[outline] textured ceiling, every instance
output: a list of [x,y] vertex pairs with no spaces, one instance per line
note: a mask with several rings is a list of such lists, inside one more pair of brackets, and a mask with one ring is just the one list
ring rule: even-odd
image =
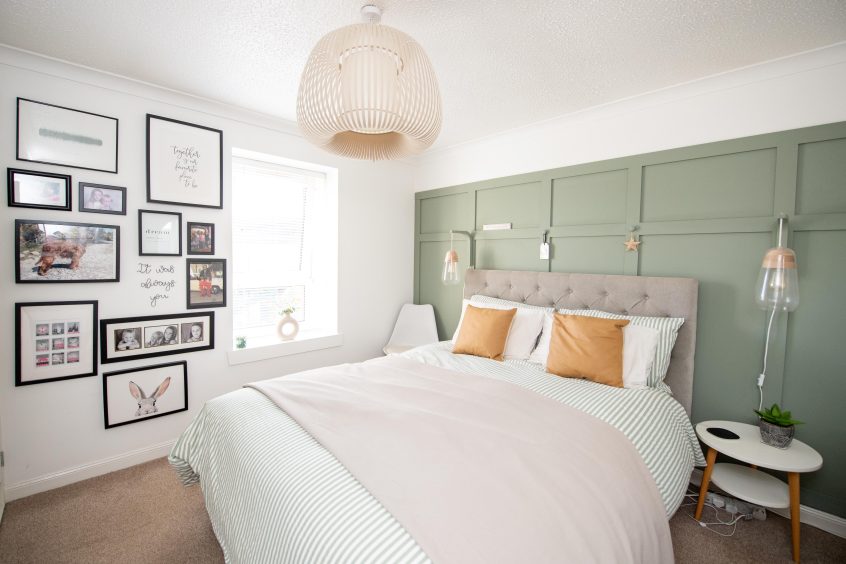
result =
[[[427,51],[439,79],[444,106],[444,124],[437,148],[690,80],[846,40],[846,0],[509,0],[374,0],[384,9],[383,22],[411,34]],[[65,60],[293,120],[299,77],[310,50],[321,36],[338,27],[359,21],[360,0],[1,0],[0,5],[0,42]]]

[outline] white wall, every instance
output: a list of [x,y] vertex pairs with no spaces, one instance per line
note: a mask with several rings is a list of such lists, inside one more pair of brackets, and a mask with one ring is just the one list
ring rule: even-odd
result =
[[[24,53],[0,46],[0,168],[10,167],[73,175],[73,213],[1,206],[0,227],[6,234],[0,253],[3,301],[0,328],[3,370],[0,409],[6,465],[7,496],[12,499],[162,455],[208,399],[238,388],[247,382],[329,364],[366,359],[377,355],[389,336],[401,304],[411,300],[413,268],[413,222],[412,167],[406,163],[375,163],[336,158],[307,144],[290,123],[132,81]],[[14,302],[99,299],[100,319],[185,312],[184,282],[181,273],[171,298],[152,310],[139,284],[143,278],[135,272],[137,261],[137,208],[182,211],[184,220],[213,222],[217,225],[216,255],[230,260],[230,166],[226,158],[236,147],[339,168],[339,295],[341,347],[229,367],[226,354],[232,341],[230,308],[216,308],[216,349],[209,351],[100,366],[100,372],[185,359],[188,363],[189,411],[108,430],[103,425],[102,381],[100,376],[20,387],[14,387]],[[224,210],[217,210],[148,204],[145,195],[145,116],[147,112],[224,130]],[[53,284],[14,284],[14,218],[117,224],[121,227],[121,281],[117,283]],[[15,109],[18,96],[119,118],[119,175],[15,161]],[[126,216],[79,213],[76,188],[79,180],[128,187],[128,212]],[[174,264],[184,274],[185,256],[175,259],[143,257],[153,264]]]
[[420,191],[517,174],[656,151],[846,120],[846,42],[834,46],[738,70],[597,107],[439,150],[427,152],[420,160],[415,189]]

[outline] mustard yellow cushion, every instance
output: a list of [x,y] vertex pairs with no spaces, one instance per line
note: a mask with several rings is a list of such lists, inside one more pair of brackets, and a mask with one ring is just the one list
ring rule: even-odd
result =
[[509,330],[518,309],[499,310],[487,308],[478,308],[468,304],[452,353],[472,355],[502,361]]
[[555,313],[554,317],[549,354],[547,361],[547,371],[560,376],[582,378],[615,387],[623,387],[623,345],[624,341],[622,328],[628,324],[629,320],[607,319]]

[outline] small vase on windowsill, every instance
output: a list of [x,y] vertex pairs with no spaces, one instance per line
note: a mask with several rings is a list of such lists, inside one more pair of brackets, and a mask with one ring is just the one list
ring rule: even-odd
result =
[[280,340],[285,341],[291,341],[297,336],[299,329],[298,321],[292,317],[292,314],[296,309],[289,307],[282,311],[282,316],[277,323],[277,334]]

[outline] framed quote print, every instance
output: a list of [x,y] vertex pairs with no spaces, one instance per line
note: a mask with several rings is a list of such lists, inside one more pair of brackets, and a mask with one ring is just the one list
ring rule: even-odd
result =
[[214,349],[214,311],[154,316],[143,316],[100,320],[100,359],[102,364],[145,358]]
[[182,214],[178,212],[170,212],[139,209],[139,229],[138,233],[139,241],[139,256],[182,256]]
[[222,209],[222,164],[222,131],[208,127],[154,115],[147,114],[147,201],[152,202]]
[[118,173],[118,120],[111,117],[18,97],[17,102],[17,160],[49,164],[114,173]]
[[188,394],[187,361],[176,362],[110,372],[103,374],[104,421],[106,429],[188,410]]
[[53,302],[28,302],[15,304],[15,385],[20,386],[97,375],[97,359],[96,354],[98,331],[97,321],[98,301],[57,301]]

